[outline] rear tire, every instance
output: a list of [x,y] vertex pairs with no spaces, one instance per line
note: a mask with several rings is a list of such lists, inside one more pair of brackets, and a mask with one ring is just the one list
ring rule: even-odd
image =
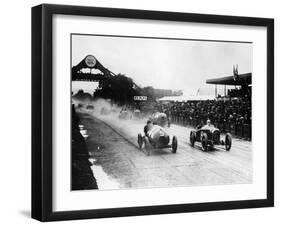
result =
[[151,152],[151,147],[152,147],[149,141],[148,137],[145,136],[144,139],[145,147],[147,155],[148,156],[150,156]]
[[177,151],[178,144],[177,137],[175,136],[173,136],[172,143],[172,153],[176,153]]
[[230,133],[227,133],[225,139],[225,149],[228,151],[230,151],[232,144],[232,137]]
[[142,149],[143,145],[143,138],[141,134],[139,132],[137,139],[139,140],[137,140],[139,147],[140,151]]
[[190,134],[190,143],[192,147],[194,147],[196,136],[194,131],[191,131]]
[[208,137],[206,133],[203,133],[201,140],[202,148],[202,149],[204,152],[208,150]]

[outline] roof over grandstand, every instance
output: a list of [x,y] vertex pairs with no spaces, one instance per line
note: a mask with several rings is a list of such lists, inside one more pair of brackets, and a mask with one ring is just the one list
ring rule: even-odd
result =
[[175,101],[181,102],[186,101],[197,101],[210,100],[214,100],[215,98],[215,96],[213,95],[184,95],[180,96],[168,96],[157,99],[157,101],[163,102],[168,101],[166,102]]
[[228,85],[248,85],[252,83],[252,73],[243,73],[245,74],[240,74],[235,77],[236,76],[229,76],[217,78],[211,79],[207,79],[206,82],[208,84]]

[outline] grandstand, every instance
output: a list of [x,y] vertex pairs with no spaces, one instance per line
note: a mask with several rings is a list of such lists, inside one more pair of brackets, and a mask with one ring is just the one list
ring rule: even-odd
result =
[[[251,94],[252,74],[253,73],[248,73],[240,74],[239,75],[237,65],[236,68],[234,66],[233,71],[233,76],[220,77],[220,78],[207,79],[206,82],[208,84],[214,84],[215,86],[215,96],[218,97],[217,90],[217,86],[219,85],[223,85],[224,87],[224,97],[243,97],[243,96]],[[226,87],[228,86],[235,86],[235,89],[229,90],[226,93]]]
[[[251,89],[252,73],[240,74],[236,70],[233,76],[209,79],[205,82],[208,84],[214,84],[216,90],[218,85],[223,85],[225,90],[224,96],[216,95],[215,98],[198,98],[201,96],[195,96],[191,98],[185,98],[184,96],[178,97],[173,97],[173,99],[165,97],[158,100],[158,110],[166,113],[171,119],[172,123],[188,126],[196,127],[205,123],[207,119],[210,119],[214,125],[220,129],[224,133],[229,132],[234,135],[242,138],[251,139],[251,126],[252,120],[251,97]],[[235,89],[229,89],[226,93],[226,86],[235,86]]]

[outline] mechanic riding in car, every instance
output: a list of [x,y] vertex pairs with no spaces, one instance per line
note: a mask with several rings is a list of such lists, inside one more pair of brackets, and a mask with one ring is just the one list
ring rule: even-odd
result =
[[152,129],[153,125],[151,121],[149,120],[148,120],[146,125],[144,127],[144,133],[146,137],[148,135],[148,131],[150,131]]
[[206,125],[205,125],[200,129],[205,130],[211,130],[215,127],[210,123],[212,122],[208,119],[206,122]]

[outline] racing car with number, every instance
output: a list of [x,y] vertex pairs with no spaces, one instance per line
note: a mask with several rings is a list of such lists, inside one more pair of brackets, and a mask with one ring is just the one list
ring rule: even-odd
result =
[[176,136],[170,137],[166,128],[168,123],[167,120],[168,120],[166,114],[162,113],[158,113],[153,115],[152,115],[147,126],[148,126],[147,131],[144,136],[140,133],[139,133],[137,138],[139,147],[141,149],[144,147],[146,151],[147,155],[150,155],[152,150],[154,149],[172,148],[172,153],[176,153],[177,151],[178,143],[177,138]]
[[192,130],[190,133],[190,143],[192,147],[195,145],[195,142],[200,142],[202,146],[202,150],[205,151],[209,150],[210,148],[214,148],[215,145],[224,145],[226,150],[229,151],[230,151],[232,144],[232,137],[230,133],[227,133],[224,140],[221,140],[221,134],[219,129],[215,127],[209,129],[199,128],[196,130]]

